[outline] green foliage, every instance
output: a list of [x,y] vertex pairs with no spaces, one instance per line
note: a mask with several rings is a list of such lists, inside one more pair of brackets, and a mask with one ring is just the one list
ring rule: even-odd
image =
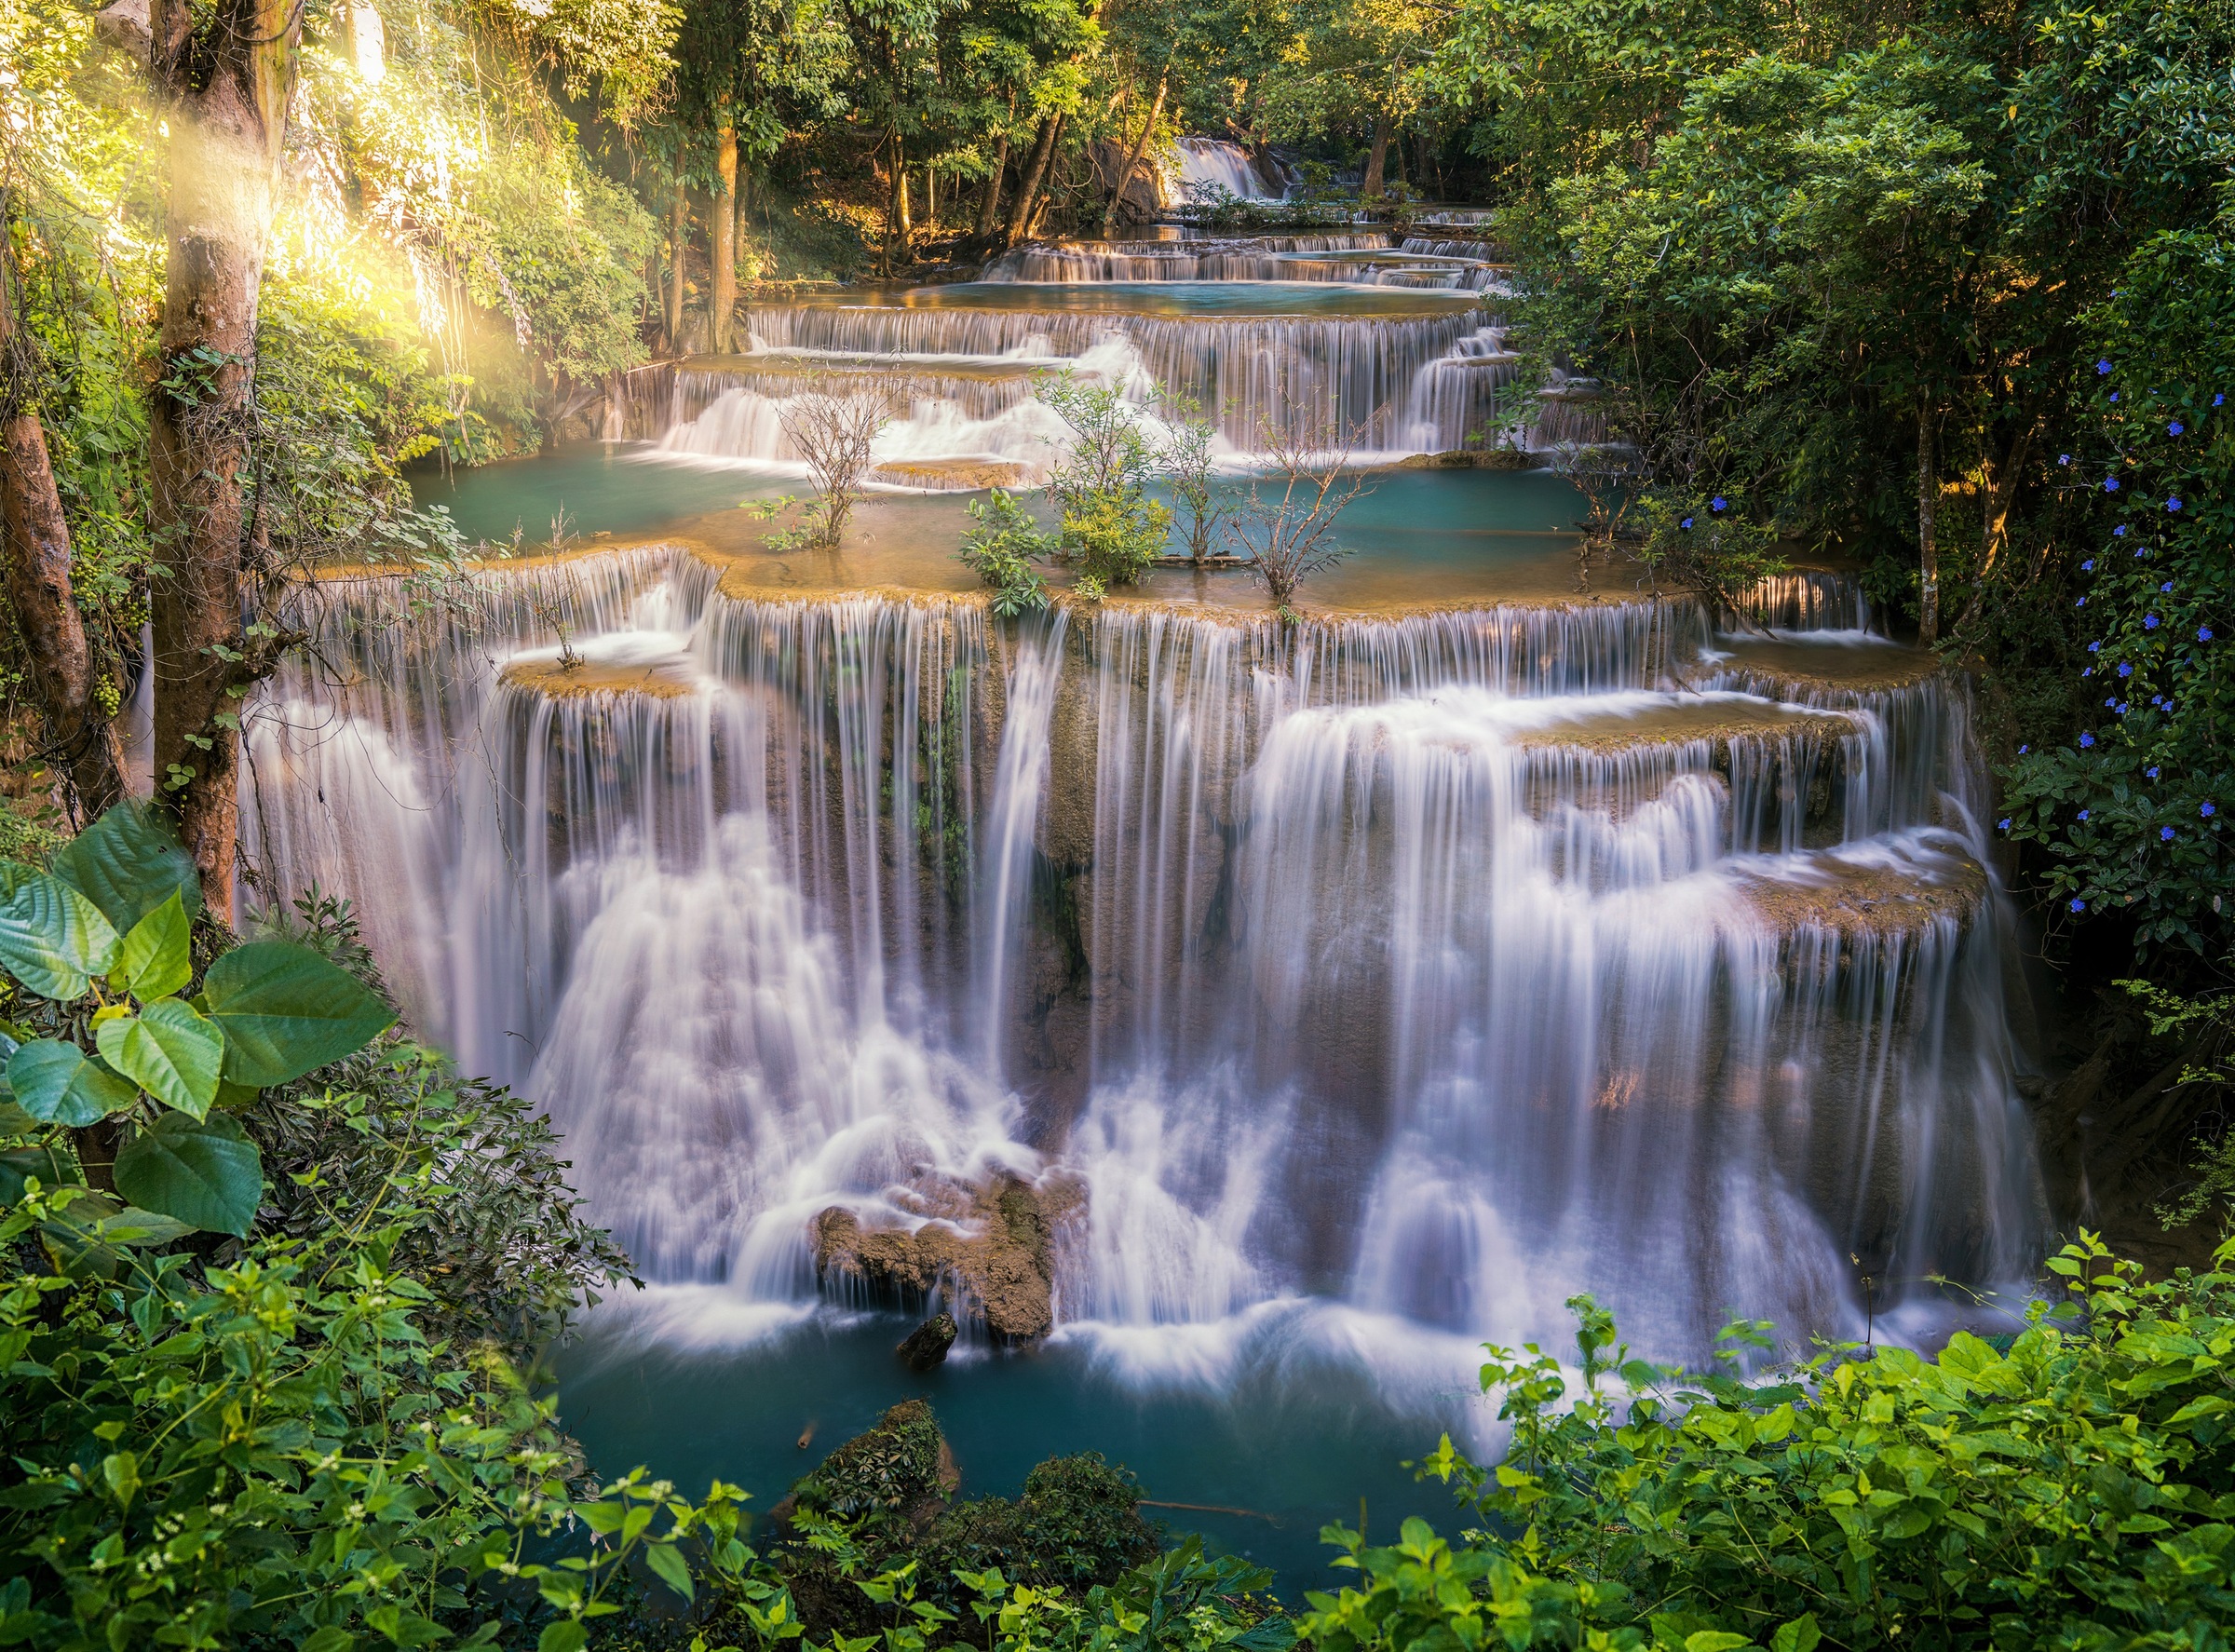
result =
[[2235,801],[2235,675],[2226,664],[2235,602],[2235,414],[2224,399],[2235,383],[2235,273],[2225,237],[2219,232],[2166,235],[2140,253],[2102,318],[2095,396],[2062,468],[2069,490],[2086,502],[2076,613],[2086,648],[2075,671],[2079,728],[2017,758],[2008,772],[2006,832],[2046,850],[2045,882],[2066,915],[2109,911],[2133,919],[2139,941],[2208,953],[2225,944],[2231,860],[2221,811]]
[[1158,1534],[1138,1512],[1144,1488],[1131,1471],[1106,1464],[1099,1454],[1090,1452],[1047,1460],[1030,1470],[1020,1499],[982,1498],[964,1502],[940,1515],[911,1551],[920,1557],[928,1593],[945,1606],[959,1609],[952,1591],[932,1586],[931,1580],[995,1568],[1012,1582],[1077,1591],[1116,1581],[1126,1570],[1148,1562],[1158,1550]]
[[1159,454],[1140,413],[1118,389],[1064,376],[1042,382],[1036,394],[1070,429],[1073,440],[1053,466],[1047,486],[1060,511],[1060,555],[1075,563],[1100,587],[1138,583],[1164,546],[1171,524],[1171,508],[1149,495],[1146,485],[1159,469]]
[[1605,1313],[1579,1298],[1579,1361],[1494,1349],[1482,1377],[1514,1429],[1508,1459],[1495,1469],[1473,1466],[1445,1442],[1427,1465],[1502,1531],[1454,1552],[1411,1524],[1397,1550],[1356,1554],[1366,1586],[1316,1600],[1303,1634],[1394,1647],[1433,1642],[1681,1646],[1691,1652],[1912,1645],[1939,1648],[2217,1646],[2235,1594],[2235,1442],[2221,1366],[2235,1339],[2235,1277],[2221,1271],[2148,1282],[2091,1238],[2051,1259],[2066,1300],[2034,1304],[2006,1348],[1959,1332],[1935,1361],[1904,1348],[1834,1348],[1758,1379],[1740,1375],[1743,1358],[1766,1344],[1763,1325],[1733,1325],[1716,1371],[1685,1374],[1630,1360]]
[[941,1456],[943,1441],[928,1402],[908,1400],[886,1412],[875,1426],[840,1445],[820,1467],[794,1487],[793,1496],[800,1508],[845,1521],[879,1521],[906,1512],[941,1496]]
[[1181,512],[1181,533],[1189,556],[1199,562],[1216,552],[1226,508],[1217,500],[1213,486],[1215,465],[1212,452],[1217,431],[1199,404],[1188,397],[1168,394],[1159,399],[1157,408],[1168,429],[1160,462]]
[[178,997],[195,976],[186,896],[200,900],[191,860],[152,814],[137,804],[120,805],[51,859],[52,872],[0,862],[0,963],[20,991],[15,1013],[54,1036],[36,1038],[28,1027],[10,1027],[4,1041],[13,1120],[0,1119],[0,1132],[20,1140],[48,1125],[83,1130],[114,1118],[127,1131],[114,1161],[117,1189],[138,1205],[195,1228],[246,1237],[259,1209],[264,1183],[259,1153],[229,1114],[210,1112],[229,1085],[234,1104],[356,1051],[392,1022],[395,1013],[375,993],[309,948],[291,941],[264,941],[224,953],[209,969],[196,1001]]
[[968,508],[974,525],[964,539],[956,557],[993,590],[992,611],[1005,618],[1047,608],[1049,602],[1045,583],[1035,564],[1055,554],[1056,536],[1046,532],[1013,496],[996,487],[984,500],[973,500]]
[[1718,615],[1739,614],[1741,597],[1766,578],[1783,573],[1790,564],[1779,549],[1775,530],[1748,520],[1744,511],[1721,495],[1705,498],[1657,491],[1637,501],[1637,517],[1646,535],[1633,553],[1653,579],[1668,578],[1701,592]]

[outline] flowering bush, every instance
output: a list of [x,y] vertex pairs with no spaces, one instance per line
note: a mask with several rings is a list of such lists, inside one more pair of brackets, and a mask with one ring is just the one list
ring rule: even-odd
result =
[[2065,458],[2072,490],[2095,496],[2097,534],[2079,562],[2087,642],[2081,673],[2087,716],[2068,744],[2023,753],[2009,771],[2004,832],[2047,850],[2046,876],[2058,911],[2071,918],[2114,909],[2133,917],[2139,941],[2211,951],[2224,944],[2231,863],[2224,811],[2235,798],[2235,692],[2225,644],[2235,616],[2235,268],[2225,238],[2205,233],[2167,235],[2146,251],[2101,319],[2093,427]]

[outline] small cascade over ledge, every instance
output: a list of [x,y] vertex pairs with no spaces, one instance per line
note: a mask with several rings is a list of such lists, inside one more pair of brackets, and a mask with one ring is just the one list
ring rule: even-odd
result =
[[1270,1304],[1319,1300],[1370,1321],[1470,1339],[1553,1335],[1567,1294],[1593,1291],[1652,1353],[1699,1359],[1731,1310],[1835,1335],[1893,1301],[1930,1302],[1929,1275],[1984,1284],[2023,1275],[2044,1221],[2000,999],[2009,916],[1982,850],[1980,773],[1962,681],[1874,633],[1850,584],[1827,577],[1758,592],[1759,631],[1718,637],[1688,600],[1462,605],[1400,617],[1331,615],[1301,624],[1115,603],[999,623],[973,595],[725,595],[721,569],[684,548],[653,547],[492,568],[472,604],[423,614],[394,580],[331,580],[301,617],[318,647],[267,687],[248,721],[245,841],[275,903],[312,885],[350,897],[415,1022],[473,1069],[522,1086],[564,1130],[583,1191],[650,1280],[778,1308],[920,1281],[965,1305],[1031,1273],[1059,1335],[1156,1338],[1258,1323]]

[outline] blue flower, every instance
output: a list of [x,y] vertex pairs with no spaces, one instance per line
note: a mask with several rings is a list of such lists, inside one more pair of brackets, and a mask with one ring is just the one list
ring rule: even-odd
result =
[[2118,669],[2118,674],[2122,678],[2131,676],[2133,669],[2130,663],[2121,663]]
[[2159,617],[2155,613],[2146,615],[2143,622],[2146,630],[2155,630],[2160,622]]
[[1695,518],[1688,516],[1682,520],[1680,526],[1682,530],[1690,530],[1694,525]]
[[2072,456],[2068,454],[2060,454],[2058,462],[2060,466],[2069,466]]
[[2026,754],[2029,751],[2029,745],[2022,744],[2018,750],[2020,755]]
[[2177,497],[2169,497],[2165,508],[2171,512],[2177,512],[2183,509],[2183,501]]
[[2147,778],[2154,779],[2160,777],[2160,767],[2153,765],[2145,770]]
[[2115,696],[2106,697],[2104,703],[2106,709],[2115,709],[2118,703]]
[[2127,714],[2130,709],[2130,702],[2121,702],[2116,708],[2117,713],[2121,716]]
[[2093,667],[2083,669],[2081,675],[2083,679],[2093,675]]
[[2119,480],[2115,477],[2106,479],[2104,485],[2106,491],[2112,492],[2118,491],[2120,485]]
[[2076,914],[2085,911],[2085,900],[2076,897],[2069,902],[2069,910]]
[[2208,819],[2214,817],[2216,812],[2215,804],[2207,800],[2201,806],[2200,813],[2202,818]]
[[2213,401],[2213,407],[2218,407],[2224,403],[2224,393],[2215,393]]
[[2094,559],[2091,558],[2083,561],[2081,567],[2083,572],[2093,572],[2094,565]]
[[2106,359],[2099,359],[2096,364],[2096,370],[2099,375],[2109,373],[2112,370],[2112,363]]
[[2095,742],[2092,732],[2083,732],[2079,740],[2079,745],[2083,749],[2092,748]]
[[2163,702],[2162,696],[2153,696],[2150,702],[2153,707],[2162,706]]
[[2086,605],[2087,599],[2084,596],[2076,602],[2076,607],[2082,608]]
[[2120,393],[2115,391],[2110,394],[2108,399],[2113,403],[2120,401]]
[[1998,829],[2005,831],[2011,830],[2012,820],[2008,817],[1998,822]]
[[2160,828],[2160,841],[2171,842],[2175,836],[2174,829],[2170,826]]
[[1727,508],[1727,500],[1723,496],[1719,494],[1711,499],[1711,511],[1720,512]]
[[2176,420],[2168,424],[2168,434],[2176,437],[2185,433],[2185,427],[2180,421]]
[[2078,819],[2083,822],[2090,820],[2091,811],[2084,808],[2079,812]]
[[2174,589],[2172,581],[2167,581],[2161,584],[2160,589],[2160,593],[2170,593]]
[[2127,529],[2125,524],[2120,524],[2113,529],[2114,537],[2121,537],[2125,536]]
[[2101,645],[2101,641],[2093,641],[2088,645],[2088,651],[2091,653],[2096,653],[2100,651]]
[[2198,641],[2208,643],[2214,639],[2214,632],[2208,625],[2199,628],[2198,636]]

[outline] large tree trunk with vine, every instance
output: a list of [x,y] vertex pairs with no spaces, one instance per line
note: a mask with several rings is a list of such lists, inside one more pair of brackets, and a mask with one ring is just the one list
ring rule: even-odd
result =
[[730,346],[737,295],[736,274],[736,225],[738,148],[734,127],[725,122],[715,129],[717,188],[711,213],[710,235],[711,265],[710,318],[711,348],[716,353],[725,353]]
[[1389,118],[1386,113],[1377,111],[1375,115],[1371,147],[1361,186],[1361,196],[1371,200],[1383,195],[1386,165],[1391,133]]
[[[22,644],[29,681],[44,727],[44,748],[66,779],[72,810],[81,820],[89,819],[123,795],[120,752],[113,724],[97,701],[94,662],[73,588],[71,542],[40,421],[28,400],[30,387],[20,372],[7,246],[0,244],[0,527],[4,527],[5,589]],[[0,217],[0,237],[7,235],[6,220]]]
[[1935,518],[1938,489],[1933,425],[1934,410],[1930,396],[1920,396],[1918,407],[1917,463],[1918,467],[1918,525],[1920,548],[1919,642],[1929,647],[1937,642],[1939,630],[1939,561],[1937,552]]
[[1050,171],[1061,119],[1059,115],[1051,114],[1044,118],[1013,201],[1006,236],[1006,244],[1012,248],[1024,238],[1040,192]]
[[1167,91],[1167,76],[1160,75],[1149,113],[1139,135],[1130,146],[1117,179],[1104,216],[1103,228],[1105,238],[1114,236],[1120,207],[1160,115]]
[[175,814],[182,840],[196,859],[209,904],[222,915],[231,913],[237,833],[239,711],[249,687],[269,662],[269,650],[245,634],[242,608],[247,581],[268,575],[253,535],[253,378],[260,290],[303,14],[292,0],[223,0],[199,20],[184,0],[154,0],[151,74],[168,103],[170,148],[166,296],[160,340],[160,381],[152,399],[150,457],[157,574],[151,583],[156,693],[153,750],[156,793]]

